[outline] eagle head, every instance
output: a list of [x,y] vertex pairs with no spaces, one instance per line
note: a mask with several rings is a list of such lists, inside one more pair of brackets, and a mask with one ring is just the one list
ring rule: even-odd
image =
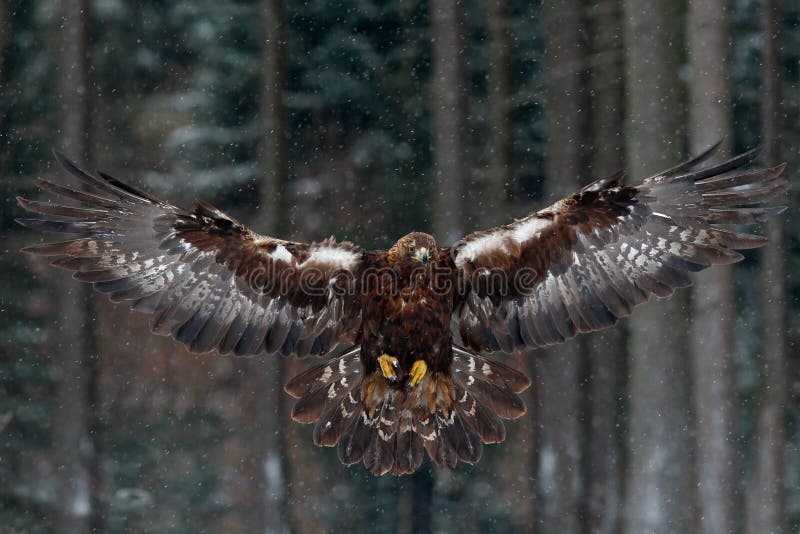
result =
[[388,257],[392,263],[423,264],[436,259],[438,253],[437,250],[435,240],[431,235],[420,232],[412,232],[399,239],[388,251]]

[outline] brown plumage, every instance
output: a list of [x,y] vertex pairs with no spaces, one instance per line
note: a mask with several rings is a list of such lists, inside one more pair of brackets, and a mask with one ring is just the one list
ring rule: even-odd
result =
[[74,277],[152,317],[152,331],[178,339],[192,351],[242,354],[325,355],[341,343],[352,348],[307,370],[286,383],[286,392],[298,399],[291,416],[300,423],[315,423],[314,442],[321,446],[336,446],[343,464],[361,462],[375,474],[414,472],[426,454],[440,466],[479,461],[483,444],[504,441],[503,419],[519,418],[526,410],[518,394],[530,386],[529,378],[499,362],[472,352],[513,351],[557,343],[581,333],[610,326],[652,295],[664,297],[691,282],[687,273],[742,259],[736,250],[762,246],[766,240],[756,235],[735,233],[719,225],[755,223],[782,210],[768,203],[789,187],[779,176],[785,167],[741,171],[756,155],[752,151],[716,165],[700,167],[714,149],[634,186],[621,185],[621,175],[592,183],[554,205],[505,226],[467,236],[451,248],[438,248],[432,235],[416,232],[399,239],[389,250],[365,251],[350,243],[330,240],[307,244],[258,235],[228,215],[201,201],[189,212],[152,197],[104,174],[90,175],[59,155],[60,162],[81,183],[77,188],[39,180],[41,188],[79,204],[72,206],[18,199],[22,207],[45,218],[18,221],[35,230],[71,234],[69,240],[30,246],[25,251],[54,257],[53,265],[75,271]]

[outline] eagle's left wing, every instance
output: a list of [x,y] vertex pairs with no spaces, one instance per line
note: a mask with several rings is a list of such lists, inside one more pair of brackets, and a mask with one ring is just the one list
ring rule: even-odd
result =
[[76,279],[92,283],[96,289],[109,295],[113,301],[127,301],[133,309],[151,314],[153,332],[174,337],[194,352],[220,351],[238,354],[279,353],[286,355],[323,354],[341,341],[351,340],[360,325],[361,315],[354,287],[366,259],[362,250],[347,242],[338,243],[331,239],[318,243],[297,243],[257,234],[213,206],[199,200],[191,212],[156,199],[105,174],[91,175],[59,155],[60,162],[80,183],[78,189],[42,180],[37,182],[43,189],[79,205],[67,205],[18,199],[20,205],[31,212],[45,216],[41,219],[18,219],[21,224],[37,230],[67,234],[67,240],[30,246],[25,251],[56,258],[52,264],[73,271]]
[[715,165],[699,168],[716,146],[696,158],[652,177],[633,187],[621,184],[622,175],[594,182],[553,205],[506,226],[468,235],[450,251],[459,278],[457,303],[453,316],[453,331],[466,347],[479,351],[511,351],[559,343],[576,335],[610,326],[652,295],[664,297],[691,283],[688,273],[714,265],[734,263],[743,257],[735,250],[759,247],[767,241],[761,236],[736,233],[719,225],[752,224],[784,209],[768,203],[788,188],[788,181],[779,177],[785,166],[745,171],[738,169],[755,159],[755,150]]

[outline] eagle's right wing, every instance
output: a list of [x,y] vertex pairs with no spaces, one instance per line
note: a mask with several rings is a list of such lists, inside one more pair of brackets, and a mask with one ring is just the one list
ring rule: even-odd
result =
[[133,309],[152,314],[151,328],[158,334],[173,336],[194,352],[218,351],[243,355],[263,352],[299,355],[322,354],[355,334],[362,317],[354,288],[365,260],[362,250],[347,242],[336,243],[333,239],[311,244],[286,241],[256,234],[230,216],[199,200],[191,213],[154,198],[104,174],[93,176],[58,154],[59,162],[81,182],[80,190],[43,180],[37,182],[42,188],[61,197],[79,202],[80,206],[68,206],[17,198],[21,206],[33,213],[44,215],[46,219],[19,219],[22,225],[41,231],[72,234],[68,240],[30,246],[23,250],[40,255],[57,257],[52,264],[75,272],[75,279],[93,283],[95,289],[108,294],[113,301],[129,301]]

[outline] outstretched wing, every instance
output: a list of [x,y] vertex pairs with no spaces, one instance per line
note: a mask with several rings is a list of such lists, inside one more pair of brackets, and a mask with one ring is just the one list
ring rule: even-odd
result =
[[768,203],[789,188],[786,180],[779,177],[785,165],[764,169],[740,170],[757,156],[754,150],[715,165],[702,167],[716,146],[696,158],[651,177],[636,186],[621,185],[622,174],[589,185],[549,207],[505,226],[467,236],[452,249],[451,256],[461,281],[459,299],[453,315],[453,331],[468,348],[481,351],[511,351],[559,343],[580,333],[601,329],[615,323],[653,295],[664,297],[691,283],[688,273],[714,265],[734,263],[743,258],[736,250],[759,247],[767,241],[761,236],[736,233],[720,225],[752,224],[785,209]]
[[152,314],[151,328],[158,334],[173,336],[195,352],[218,351],[243,355],[263,352],[302,355],[324,353],[356,331],[361,319],[355,293],[349,285],[356,282],[365,258],[361,250],[347,242],[337,243],[333,239],[311,244],[290,242],[256,234],[230,216],[199,200],[191,213],[152,197],[102,173],[95,177],[58,154],[59,162],[81,182],[79,190],[39,179],[38,186],[61,197],[78,202],[79,207],[18,199],[21,206],[33,213],[44,215],[45,219],[19,219],[20,223],[35,230],[72,234],[69,240],[26,247],[25,251],[45,256],[56,256],[53,265],[74,271],[75,279],[92,283],[97,290],[108,294],[113,301],[129,301],[134,310]]

